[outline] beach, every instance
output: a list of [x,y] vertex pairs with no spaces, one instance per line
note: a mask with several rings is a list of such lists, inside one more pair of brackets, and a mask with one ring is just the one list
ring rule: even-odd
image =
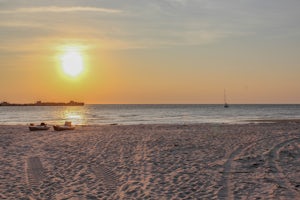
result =
[[30,132],[26,125],[0,125],[0,199],[138,199],[295,199],[300,198],[300,121],[279,121],[254,122],[245,124],[181,124],[157,125],[153,124],[141,125],[93,125],[77,126],[75,130],[57,132],[52,130]]

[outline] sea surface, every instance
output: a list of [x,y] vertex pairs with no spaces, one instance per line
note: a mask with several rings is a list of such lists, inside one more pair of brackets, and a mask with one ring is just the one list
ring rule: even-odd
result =
[[71,121],[75,124],[82,125],[125,124],[170,124],[174,123],[181,124],[204,123],[245,123],[249,120],[276,119],[300,119],[300,105],[232,105],[228,108],[224,108],[223,105],[195,105],[187,104],[173,105],[175,104],[153,105],[123,105],[90,105],[69,107],[59,106],[24,106],[10,107],[0,106],[0,125],[7,125],[38,123],[45,122],[49,124],[61,124],[65,121]]

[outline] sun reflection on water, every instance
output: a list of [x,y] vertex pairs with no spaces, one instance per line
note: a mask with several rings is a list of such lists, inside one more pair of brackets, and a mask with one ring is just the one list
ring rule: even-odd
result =
[[86,124],[86,117],[84,109],[77,107],[76,108],[72,107],[73,108],[68,107],[63,110],[62,110],[61,114],[61,118],[62,122],[66,121],[70,121],[75,125],[82,125]]

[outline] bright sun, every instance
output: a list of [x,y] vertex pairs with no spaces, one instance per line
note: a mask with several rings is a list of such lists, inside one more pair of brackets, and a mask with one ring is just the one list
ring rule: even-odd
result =
[[75,77],[79,75],[83,70],[83,61],[82,56],[78,51],[74,50],[70,50],[61,56],[62,67],[64,72],[64,73],[70,76]]

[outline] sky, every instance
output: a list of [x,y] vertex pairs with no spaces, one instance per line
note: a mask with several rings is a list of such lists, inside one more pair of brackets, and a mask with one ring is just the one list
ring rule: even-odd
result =
[[[66,101],[73,100],[88,103],[119,104],[153,104],[176,103],[223,104],[224,88],[229,103],[300,103],[300,55],[300,0],[294,0],[135,0],[62,0],[0,0],[0,101],[27,103],[38,101]],[[71,48],[81,55],[83,66],[83,72],[74,78],[63,72],[62,59]]]

